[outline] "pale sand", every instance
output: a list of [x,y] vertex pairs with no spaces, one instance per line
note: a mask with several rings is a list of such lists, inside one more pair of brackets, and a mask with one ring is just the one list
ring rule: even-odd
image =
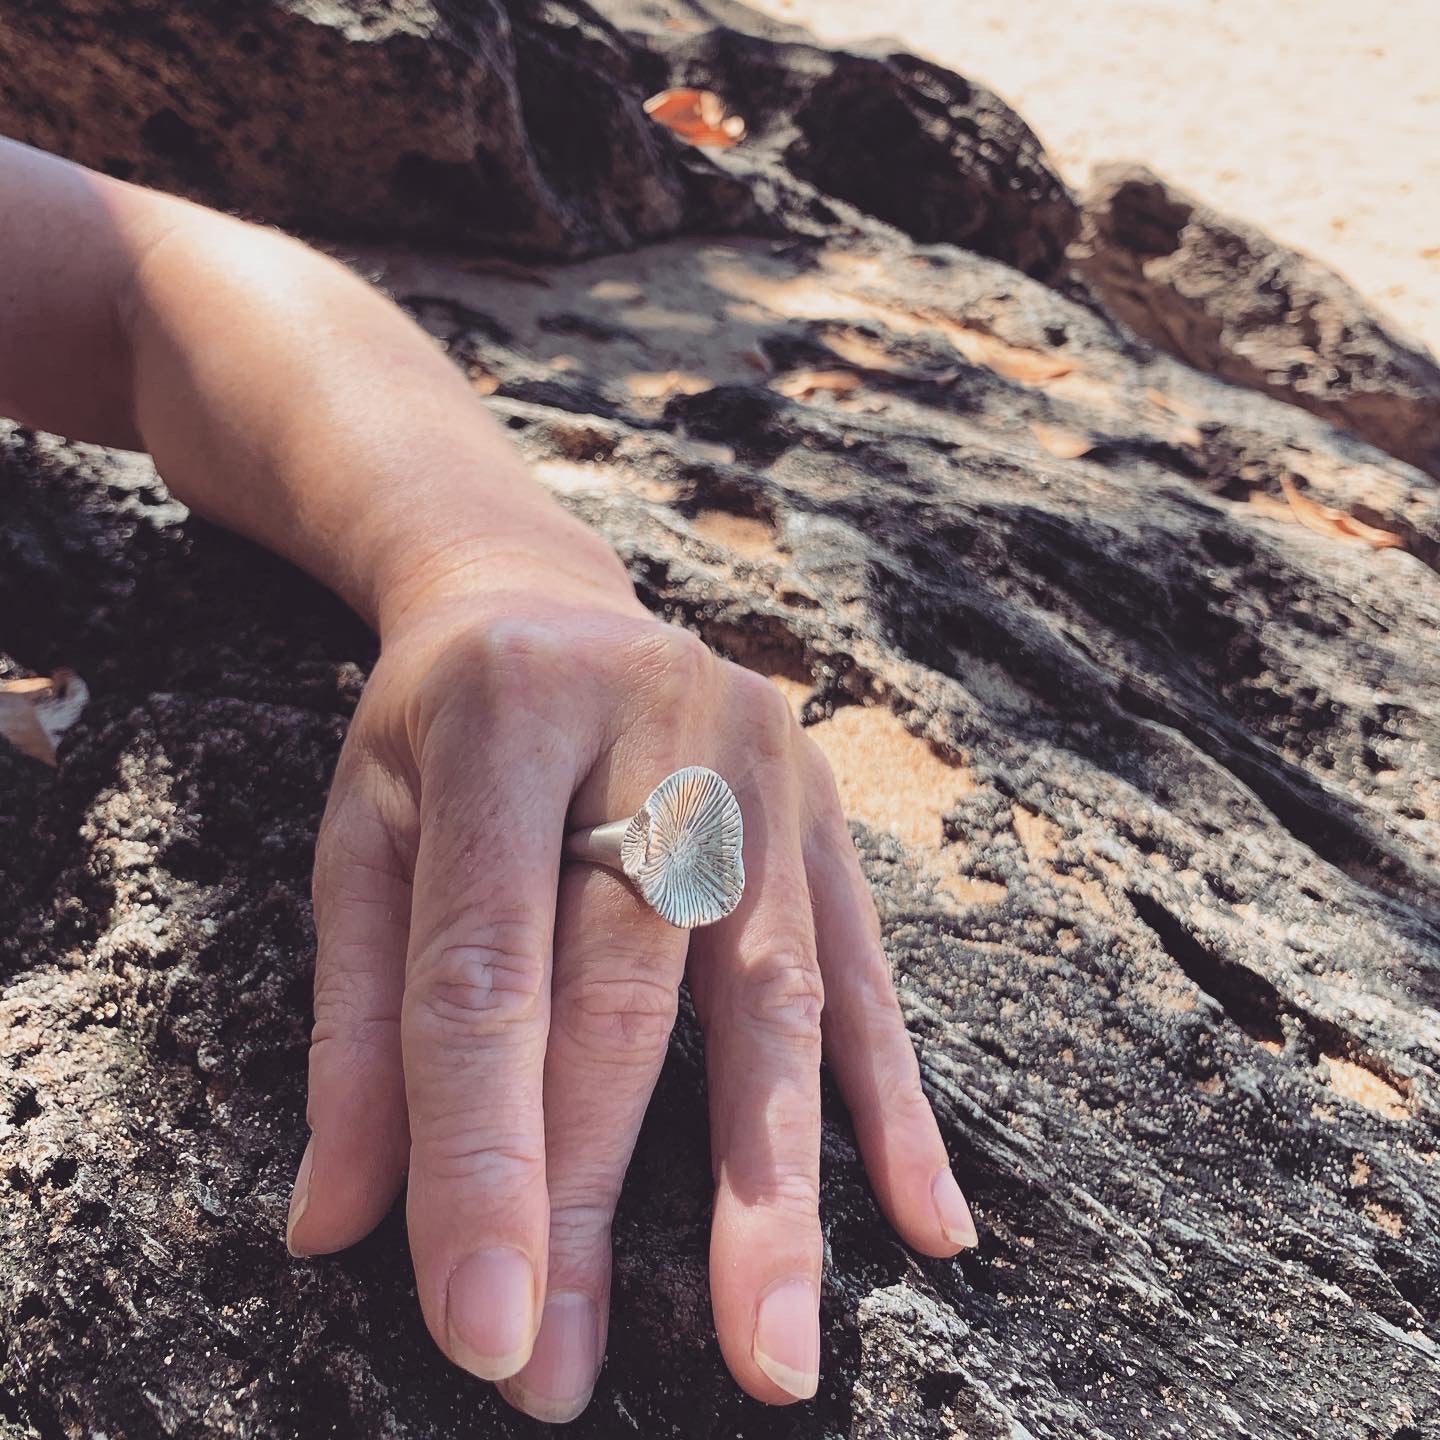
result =
[[1337,269],[1402,327],[1440,353],[1440,0],[1089,0],[1084,6],[1026,0],[747,0],[777,18],[802,23],[832,42],[884,33],[992,88],[1022,112],[1072,186],[1084,182],[1093,163],[1137,159],[1219,209],[1252,222]]

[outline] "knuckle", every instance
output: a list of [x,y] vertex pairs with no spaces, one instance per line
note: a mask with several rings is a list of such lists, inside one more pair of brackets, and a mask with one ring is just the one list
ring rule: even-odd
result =
[[378,816],[336,813],[326,815],[317,836],[311,882],[312,905],[322,946],[332,919],[357,907],[384,907],[385,897],[399,887],[408,887],[410,881],[394,833]]
[[651,704],[660,714],[673,715],[691,707],[704,687],[715,661],[710,651],[699,637],[677,625],[665,625],[646,640],[647,653],[646,662],[651,674]]
[[797,761],[807,789],[821,798],[826,806],[839,820],[841,827],[847,829],[833,771],[828,758],[813,737],[801,729],[794,742],[797,748]]
[[757,1189],[754,1203],[759,1208],[793,1222],[809,1225],[818,1225],[820,1194],[818,1169],[785,1168],[770,1176]]
[[375,1012],[372,984],[354,972],[336,964],[317,971],[313,1001],[314,1019],[311,1031],[311,1063],[323,1067],[336,1063],[353,1066],[369,1063],[377,1053],[398,1049],[398,1015]]
[[519,616],[507,616],[492,620],[475,639],[470,660],[480,676],[503,688],[518,684],[529,685],[537,675],[552,671],[559,657],[557,637],[551,627]]
[[468,1106],[463,1112],[412,1119],[413,1166],[430,1179],[462,1183],[493,1194],[513,1193],[533,1186],[545,1168],[543,1145],[525,1134],[487,1131],[477,1126],[475,1111]]
[[745,717],[749,745],[760,758],[770,761],[792,758],[798,726],[788,701],[780,691],[768,678],[736,665],[731,675],[732,701],[736,713]]
[[418,964],[406,993],[405,1018],[413,1038],[447,1049],[497,1037],[538,1024],[543,1017],[546,994],[545,938],[532,921],[521,919],[474,926],[465,940],[444,943]]
[[819,1055],[824,989],[819,969],[809,946],[771,951],[764,959],[750,966],[742,978],[739,996],[743,1014],[751,1024],[771,1032],[792,1043],[812,1046]]
[[550,1218],[550,1237],[551,1253],[564,1252],[571,1255],[595,1250],[609,1241],[614,1212],[613,1198],[566,1201],[552,1195]]
[[488,620],[453,640],[439,657],[416,676],[409,690],[407,728],[414,753],[424,755],[426,737],[456,725],[467,728],[513,709],[517,703],[532,708],[543,708],[544,698],[564,671],[561,641],[551,626],[522,616],[506,616]]
[[613,1061],[651,1062],[666,1047],[678,1011],[678,990],[655,977],[623,975],[584,975],[556,990],[553,1021],[580,1050],[603,1055]]

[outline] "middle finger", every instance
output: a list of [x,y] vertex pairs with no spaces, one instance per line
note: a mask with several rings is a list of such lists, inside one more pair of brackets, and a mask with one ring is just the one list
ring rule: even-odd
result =
[[500,1385],[507,1400],[539,1420],[559,1424],[573,1419],[587,1403],[603,1356],[611,1269],[611,1225],[623,1180],[673,1027],[689,936],[654,915],[622,879],[593,865],[571,865],[562,876],[558,901],[551,1022],[544,1081],[545,1135],[550,1212],[548,1291],[534,1351],[523,1371]]

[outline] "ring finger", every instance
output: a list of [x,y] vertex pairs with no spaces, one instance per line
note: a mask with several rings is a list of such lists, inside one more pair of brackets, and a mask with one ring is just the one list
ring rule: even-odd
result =
[[741,719],[730,742],[729,770],[745,817],[746,893],[735,913],[691,938],[691,985],[706,1040],[716,1189],[710,1269],[717,1334],[729,1368],[745,1390],[772,1404],[812,1397],[818,1385],[819,1345],[818,1309],[822,1254],[818,1209],[819,1188],[821,1011],[823,999],[801,843],[799,786],[792,754],[798,733],[784,698],[767,681],[732,667],[727,709]]

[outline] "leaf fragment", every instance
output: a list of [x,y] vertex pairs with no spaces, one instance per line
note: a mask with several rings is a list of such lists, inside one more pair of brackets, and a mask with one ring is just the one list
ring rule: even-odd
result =
[[0,737],[33,758],[53,767],[57,762],[57,746],[64,734],[78,719],[89,699],[88,687],[74,671],[61,667],[50,677],[0,680]]
[[692,145],[719,148],[728,148],[738,143],[745,136],[745,122],[741,117],[727,114],[724,101],[712,91],[683,87],[661,91],[644,102],[645,114]]
[[1282,475],[1280,483],[1283,492],[1297,521],[1313,531],[1334,538],[1357,540],[1377,549],[1405,547],[1403,537],[1397,533],[1367,524],[1339,509],[1322,504],[1303,494],[1289,475]]

